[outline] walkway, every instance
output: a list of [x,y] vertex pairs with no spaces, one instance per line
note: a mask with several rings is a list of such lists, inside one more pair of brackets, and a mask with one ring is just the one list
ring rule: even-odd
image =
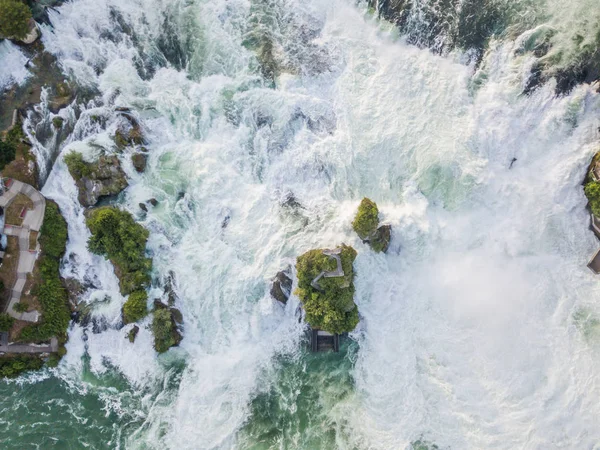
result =
[[0,352],[7,353],[50,353],[57,352],[58,348],[58,341],[56,337],[52,337],[49,345],[25,344],[10,344],[8,341],[8,333],[0,333]]
[[36,259],[40,249],[39,242],[36,242],[36,248],[32,251],[29,250],[30,244],[30,231],[39,232],[43,222],[45,211],[45,199],[36,189],[29,185],[16,180],[9,179],[4,182],[6,187],[0,198],[0,207],[5,208],[9,206],[17,195],[20,193],[28,197],[33,202],[33,210],[27,210],[21,226],[5,225],[3,233],[10,236],[18,236],[19,256],[16,275],[17,279],[11,291],[11,296],[7,311],[9,315],[17,319],[32,322],[37,322],[39,318],[39,312],[34,310],[29,312],[21,313],[14,310],[14,305],[19,302],[27,279],[27,275],[33,271]]
[[345,275],[343,271],[340,255],[341,253],[341,247],[334,250],[327,249],[323,251],[323,254],[330,257],[335,259],[337,264],[336,270],[332,271],[323,271],[311,282],[311,286],[317,290],[322,291],[322,289],[318,282],[321,278],[343,277]]

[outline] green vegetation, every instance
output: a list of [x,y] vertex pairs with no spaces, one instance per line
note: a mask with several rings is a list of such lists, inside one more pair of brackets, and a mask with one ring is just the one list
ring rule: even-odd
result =
[[68,168],[71,175],[75,178],[79,178],[90,175],[92,171],[91,168],[91,164],[86,162],[83,158],[83,155],[79,152],[71,152],[64,156],[64,161]]
[[53,126],[57,129],[59,129],[62,127],[64,120],[62,117],[58,116],[57,116],[52,119]]
[[88,242],[88,247],[92,253],[106,256],[113,264],[120,279],[121,294],[126,295],[136,291],[143,290],[150,282],[150,271],[152,263],[151,259],[145,256],[145,250],[149,232],[141,225],[135,222],[132,215],[115,207],[104,207],[93,210],[87,218],[87,224],[92,234]]
[[167,351],[171,347],[176,345],[180,342],[181,337],[178,333],[169,308],[163,307],[165,308],[156,308],[153,315],[152,328],[154,336],[154,347],[157,352],[162,353]]
[[7,133],[4,140],[0,140],[0,170],[4,169],[4,167],[15,159],[16,155],[17,147],[21,139],[25,137],[22,127],[20,122],[14,125]]
[[136,291],[131,293],[128,299],[125,303],[123,307],[123,316],[125,323],[129,323],[136,322],[144,318],[148,313],[147,305],[147,301],[148,297],[146,291]]
[[5,332],[9,332],[12,327],[15,319],[6,313],[0,313],[0,331]]
[[0,33],[6,37],[12,38],[13,37],[21,39],[27,36],[29,30],[28,23],[32,16],[30,8],[22,2],[17,0],[0,0]]
[[359,206],[357,214],[352,224],[354,231],[363,239],[367,239],[372,236],[372,234],[376,232],[379,221],[378,216],[378,209],[376,204],[368,198],[363,198]]
[[595,216],[600,217],[600,182],[592,181],[585,185],[584,191],[586,196],[588,199],[590,208],[592,212]]
[[306,320],[313,327],[336,334],[352,331],[359,322],[358,310],[353,299],[355,289],[353,283],[353,263],[357,253],[352,247],[342,245],[341,259],[344,277],[321,278],[318,282],[323,291],[315,289],[310,283],[323,271],[332,271],[337,267],[334,259],[324,255],[321,249],[309,251],[298,257],[296,266],[298,279],[298,287],[295,293],[301,299],[306,315]]
[[19,313],[23,313],[27,312],[28,308],[28,306],[26,303],[22,302],[17,302],[13,307],[14,310]]
[[41,235],[39,239],[42,251],[40,262],[40,282],[35,291],[42,308],[42,322],[28,325],[21,331],[20,340],[31,342],[46,341],[55,336],[62,342],[66,342],[67,336],[66,332],[70,319],[67,294],[61,282],[59,270],[60,260],[65,251],[68,236],[66,222],[62,216],[56,203],[47,200],[44,221],[40,233]]
[[20,355],[16,356],[6,357],[0,358],[0,376],[2,377],[13,378],[28,370],[39,370],[43,365],[43,361],[38,356],[28,355]]

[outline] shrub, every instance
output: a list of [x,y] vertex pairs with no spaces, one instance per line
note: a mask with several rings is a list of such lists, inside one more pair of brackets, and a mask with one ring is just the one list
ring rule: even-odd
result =
[[12,378],[16,377],[25,371],[32,370],[39,370],[43,365],[43,361],[38,356],[28,355],[17,355],[19,356],[4,357],[0,358],[0,376],[3,377]]
[[27,304],[23,302],[17,302],[13,307],[13,308],[16,312],[21,313],[27,312],[29,308]]
[[154,336],[154,347],[157,352],[162,353],[167,351],[171,347],[178,344],[179,340],[177,331],[172,319],[170,311],[168,308],[159,308],[154,311],[152,325],[152,329]]
[[379,222],[378,215],[378,209],[376,204],[368,198],[363,198],[359,206],[357,214],[352,224],[354,231],[363,239],[368,239],[376,230]]
[[335,260],[323,254],[321,250],[312,250],[298,257],[296,266],[298,279],[298,287],[295,293],[300,299],[304,307],[306,320],[311,326],[331,333],[338,334],[351,331],[355,328],[359,321],[358,310],[354,302],[353,267],[353,262],[356,257],[356,251],[351,247],[343,245],[341,255],[342,266],[344,273],[344,277],[320,278],[319,283],[322,290],[315,289],[310,283],[322,272],[333,270],[336,266]]
[[93,210],[87,219],[87,224],[92,234],[88,241],[88,248],[93,253],[106,256],[115,266],[120,279],[121,291],[123,295],[145,288],[149,283],[150,279],[151,259],[145,256],[145,250],[149,232],[141,225],[135,222],[132,215],[115,207],[104,207]]
[[32,16],[30,8],[19,0],[0,0],[0,34],[1,34],[7,37],[15,37],[21,39],[25,37],[28,33],[29,29],[28,23]]
[[6,313],[0,313],[0,331],[7,332],[11,329],[15,319]]
[[12,142],[4,141],[0,141],[0,171],[8,164],[14,160],[16,156],[16,146]]
[[592,212],[595,216],[600,217],[600,182],[593,181],[586,184],[584,190],[585,194],[588,199],[590,208]]
[[144,318],[148,313],[147,305],[147,301],[148,297],[146,291],[135,291],[130,294],[128,299],[125,303],[123,307],[123,315],[125,323],[129,323],[136,322]]
[[64,156],[64,161],[67,166],[70,173],[73,178],[79,178],[91,175],[91,164],[86,162],[83,158],[83,155],[79,152],[71,152]]
[[59,268],[61,258],[65,251],[68,236],[66,223],[60,212],[57,204],[47,200],[44,220],[40,232],[40,244],[42,251],[42,256],[40,262],[40,276],[41,280],[36,293],[42,308],[42,322],[26,326],[21,332],[20,340],[32,342],[45,341],[56,335],[61,340],[66,340],[66,332],[70,319],[67,294],[61,282]]

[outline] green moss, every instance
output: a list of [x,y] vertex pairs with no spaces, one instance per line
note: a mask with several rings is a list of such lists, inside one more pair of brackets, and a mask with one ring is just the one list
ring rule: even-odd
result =
[[369,242],[369,244],[374,251],[378,253],[380,252],[384,252],[388,249],[391,238],[391,225],[385,225],[378,228],[376,232],[372,237]]
[[120,279],[121,294],[126,295],[132,292],[144,289],[150,282],[151,259],[145,256],[146,243],[150,233],[143,226],[135,222],[131,214],[114,207],[104,207],[93,210],[87,219],[87,224],[92,234],[88,241],[88,247],[92,253],[106,256],[115,266]]
[[356,257],[356,251],[351,247],[343,245],[341,255],[342,266],[344,273],[343,277],[322,278],[318,281],[322,291],[316,289],[310,284],[321,272],[334,270],[336,266],[335,260],[323,254],[321,250],[312,250],[298,257],[296,266],[298,279],[298,287],[295,293],[300,299],[305,310],[307,322],[314,328],[318,328],[333,333],[342,333],[352,331],[359,322],[358,310],[354,302],[353,267],[353,262]]
[[35,292],[42,307],[42,318],[41,322],[29,325],[21,331],[20,340],[32,342],[46,341],[55,335],[61,341],[66,341],[66,333],[70,318],[67,294],[61,282],[59,268],[61,258],[65,251],[68,236],[66,222],[60,213],[58,205],[51,201],[47,201],[43,225],[40,231],[40,236],[39,240],[42,251],[42,256],[40,262],[40,275],[41,281]]
[[90,175],[92,171],[92,164],[85,162],[81,153],[77,152],[71,152],[64,156],[64,161],[66,164],[72,177],[76,179],[86,176]]
[[588,199],[590,208],[592,212],[595,216],[600,217],[600,182],[592,181],[585,185],[584,190],[585,194]]
[[363,198],[359,206],[357,214],[352,224],[354,231],[363,239],[368,239],[376,231],[379,222],[378,215],[378,209],[376,204],[368,198]]
[[7,37],[15,37],[21,39],[27,36],[29,30],[28,23],[32,16],[30,8],[27,5],[20,1],[14,0],[0,0],[0,34],[1,34]]
[[0,331],[5,332],[9,332],[12,327],[14,323],[14,318],[9,315],[6,313],[0,313]]
[[0,358],[0,377],[13,378],[26,371],[33,370],[39,370],[43,365],[43,361],[38,356],[28,355],[15,355],[17,356],[4,357]]
[[57,116],[52,119],[53,126],[57,129],[59,129],[62,127],[64,120],[62,117],[58,116]]
[[158,308],[154,310],[152,325],[152,329],[154,336],[154,347],[157,352],[162,353],[167,351],[171,347],[178,344],[180,340],[180,336],[177,332],[176,327],[172,318],[169,308]]
[[148,297],[146,291],[135,291],[130,294],[128,299],[125,303],[123,307],[123,316],[125,323],[129,323],[136,322],[144,318],[148,313],[147,305],[147,301]]

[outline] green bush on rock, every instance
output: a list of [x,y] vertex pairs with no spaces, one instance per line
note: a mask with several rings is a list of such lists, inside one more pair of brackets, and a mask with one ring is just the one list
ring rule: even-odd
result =
[[157,352],[162,353],[167,351],[171,347],[178,344],[181,339],[181,337],[177,331],[169,308],[156,308],[153,315],[152,328],[154,336],[154,347]]
[[79,178],[85,176],[89,176],[91,173],[91,165],[83,160],[83,155],[79,152],[71,152],[64,156],[64,161],[72,176]]
[[11,38],[14,37],[20,39],[24,38],[27,36],[29,29],[29,21],[32,17],[30,8],[22,2],[17,0],[0,0],[0,32],[3,36]]
[[146,291],[135,291],[130,294],[128,299],[125,303],[123,307],[123,316],[125,323],[129,323],[136,322],[144,318],[148,313],[147,305],[147,301],[148,297]]
[[584,191],[586,196],[588,199],[590,208],[592,212],[596,217],[600,217],[600,182],[592,181],[585,185]]
[[28,355],[20,355],[14,356],[0,358],[0,377],[12,378],[16,377],[22,373],[29,370],[39,370],[43,365],[43,361],[38,356]]
[[378,216],[378,209],[376,203],[367,198],[363,198],[359,206],[357,214],[352,224],[354,231],[363,239],[368,239],[372,234],[376,232],[379,221]]
[[340,277],[322,278],[317,282],[321,290],[315,288],[311,283],[322,271],[332,271],[336,269],[336,260],[324,254],[322,249],[311,250],[298,257],[296,266],[298,279],[298,287],[295,293],[301,300],[305,313],[306,320],[312,327],[336,334],[352,331],[359,322],[358,310],[354,301],[353,263],[357,253],[352,247],[342,245],[340,255],[344,276]]
[[145,256],[145,250],[149,232],[141,225],[137,223],[130,214],[115,207],[102,207],[92,211],[87,218],[87,224],[92,234],[88,241],[88,248],[93,253],[106,256],[114,265],[120,280],[121,294],[126,295],[139,290],[143,290],[150,282],[150,271],[152,263],[151,259]]

